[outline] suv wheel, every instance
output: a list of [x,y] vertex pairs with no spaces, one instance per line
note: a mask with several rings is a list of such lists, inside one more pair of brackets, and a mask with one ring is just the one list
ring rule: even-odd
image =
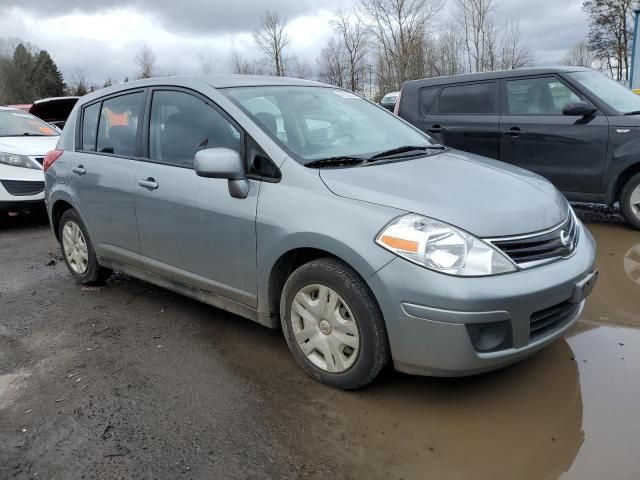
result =
[[78,283],[85,284],[89,284],[100,283],[104,281],[111,275],[112,271],[99,265],[88,234],[86,228],[75,210],[69,209],[63,213],[59,226],[59,237],[62,251],[67,267]]
[[286,282],[282,293],[280,306],[282,326],[287,343],[295,359],[307,373],[322,383],[342,389],[355,389],[372,382],[388,362],[389,350],[385,326],[376,302],[367,286],[351,268],[336,259],[322,258],[305,264],[293,272]]
[[627,222],[635,228],[640,229],[640,172],[629,179],[623,189],[620,198],[620,203],[623,214]]

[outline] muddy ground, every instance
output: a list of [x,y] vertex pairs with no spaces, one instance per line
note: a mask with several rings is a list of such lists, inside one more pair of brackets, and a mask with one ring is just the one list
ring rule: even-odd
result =
[[499,371],[467,379],[432,379],[387,372],[371,387],[351,394],[326,388],[309,379],[294,363],[280,334],[240,318],[119,274],[99,289],[75,285],[60,259],[58,247],[44,217],[24,217],[0,222],[0,479],[217,478],[466,479],[639,479],[640,470],[640,233],[623,225],[616,213],[603,208],[577,207],[598,241],[601,279],[581,320],[567,336],[525,362]]

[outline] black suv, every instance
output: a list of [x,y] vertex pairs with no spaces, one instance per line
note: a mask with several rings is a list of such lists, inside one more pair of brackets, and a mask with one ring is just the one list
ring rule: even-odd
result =
[[590,69],[575,67],[538,68],[433,78],[405,82],[396,108],[400,116],[447,146],[501,160],[533,171],[552,181],[570,200],[606,203],[612,205],[618,200],[627,222],[640,230],[640,97],[603,74]]

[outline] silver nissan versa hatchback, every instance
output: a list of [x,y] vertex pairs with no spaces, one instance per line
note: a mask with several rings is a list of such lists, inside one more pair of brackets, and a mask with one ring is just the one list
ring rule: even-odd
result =
[[281,330],[295,359],[314,379],[349,390],[370,383],[388,363],[406,373],[456,377],[491,370],[524,358],[563,335],[577,319],[596,280],[594,239],[574,214],[564,197],[547,181],[533,173],[483,157],[448,149],[386,110],[350,92],[319,83],[293,79],[241,76],[206,76],[143,80],[97,91],[82,98],[72,112],[56,149],[45,157],[46,199],[50,220],[70,272],[80,284],[104,281],[114,269]]

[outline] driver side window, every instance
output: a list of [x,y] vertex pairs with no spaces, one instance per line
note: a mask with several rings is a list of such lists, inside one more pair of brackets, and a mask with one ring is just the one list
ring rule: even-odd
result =
[[517,115],[562,115],[563,107],[569,102],[579,101],[582,99],[577,95],[567,86],[555,77],[539,77],[517,80],[507,80],[507,100],[508,106],[507,113]]
[[154,91],[152,101],[150,120],[149,141],[149,158],[158,162],[182,167],[193,168],[195,154],[200,150],[208,148],[225,147],[241,152],[242,138],[240,133],[221,113],[198,97],[184,92],[183,91]]

